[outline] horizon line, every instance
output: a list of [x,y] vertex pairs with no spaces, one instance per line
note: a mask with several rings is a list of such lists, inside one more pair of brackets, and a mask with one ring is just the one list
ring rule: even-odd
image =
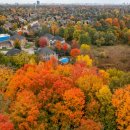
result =
[[[51,3],[40,3],[40,5],[54,5],[52,4],[59,5],[73,5],[71,4],[76,5],[84,5],[82,4],[89,5],[130,5],[130,2],[126,3],[125,2],[123,3],[77,3],[79,2],[75,3],[62,3],[58,2],[55,2]],[[29,3],[31,2],[27,3],[18,3],[20,2],[9,3],[5,2],[7,3],[0,3],[0,5],[17,5],[15,4],[22,5],[33,5],[37,3]]]

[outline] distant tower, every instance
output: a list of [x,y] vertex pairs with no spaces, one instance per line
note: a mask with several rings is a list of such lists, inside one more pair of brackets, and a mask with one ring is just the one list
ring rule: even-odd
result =
[[40,5],[40,1],[38,0],[37,3],[37,5]]
[[19,6],[19,2],[18,4],[16,1],[15,6]]
[[35,2],[34,5],[35,11],[37,7],[37,6]]

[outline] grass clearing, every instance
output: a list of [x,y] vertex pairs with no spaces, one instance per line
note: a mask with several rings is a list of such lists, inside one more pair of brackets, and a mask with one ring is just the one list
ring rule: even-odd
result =
[[115,68],[126,71],[130,71],[130,46],[126,45],[117,45],[113,46],[104,46],[100,47],[92,46],[92,54],[93,60],[94,60],[96,65],[100,68],[106,69],[111,68]]

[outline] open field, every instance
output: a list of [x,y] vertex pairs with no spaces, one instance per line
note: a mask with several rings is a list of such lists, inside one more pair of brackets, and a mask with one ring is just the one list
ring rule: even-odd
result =
[[98,48],[94,46],[92,46],[92,57],[93,57],[96,64],[99,68],[106,68],[104,69],[111,68],[115,68],[126,71],[130,71],[130,46],[126,45],[117,45],[113,46],[106,46],[98,47]]

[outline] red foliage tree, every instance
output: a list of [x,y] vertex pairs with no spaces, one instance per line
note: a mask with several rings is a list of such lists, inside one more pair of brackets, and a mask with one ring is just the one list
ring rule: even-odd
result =
[[14,126],[13,123],[10,122],[8,116],[7,116],[0,114],[0,130],[14,130]]
[[79,55],[80,55],[80,50],[76,48],[74,49],[72,49],[70,53],[71,56],[75,58],[76,57]]
[[64,51],[65,53],[68,49],[68,46],[66,42],[65,44],[63,44],[62,48]]
[[119,28],[120,28],[119,20],[116,18],[114,18],[113,21],[113,26],[115,26]]
[[42,36],[39,40],[39,46],[43,48],[43,47],[47,46],[48,42],[47,38],[43,37]]

